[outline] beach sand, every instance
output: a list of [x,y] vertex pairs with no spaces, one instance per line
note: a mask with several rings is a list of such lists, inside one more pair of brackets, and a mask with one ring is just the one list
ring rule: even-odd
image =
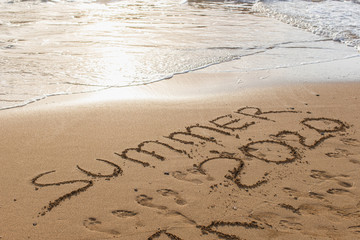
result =
[[[0,151],[0,180],[1,184],[0,205],[0,239],[215,239],[355,239],[360,237],[360,179],[359,82],[335,83],[286,82],[266,84],[255,74],[246,74],[240,85],[235,73],[213,73],[201,71],[177,76],[169,80],[144,86],[105,91],[93,94],[54,97],[23,107],[1,112]],[[289,80],[306,78],[306,71],[299,70],[303,75],[281,75],[275,71],[291,71],[278,69],[270,74],[275,79],[280,75]],[[257,86],[252,78],[260,79]],[[315,80],[325,78],[320,74]]]

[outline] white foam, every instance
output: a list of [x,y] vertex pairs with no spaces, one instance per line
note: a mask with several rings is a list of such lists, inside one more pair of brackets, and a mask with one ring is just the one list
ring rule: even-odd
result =
[[266,1],[257,2],[252,9],[253,11],[267,16],[272,17],[297,27],[305,29],[315,34],[332,38],[333,40],[343,42],[349,46],[353,46],[360,50],[360,6],[359,1],[334,1],[330,0],[317,2],[298,0],[281,1],[265,0]]

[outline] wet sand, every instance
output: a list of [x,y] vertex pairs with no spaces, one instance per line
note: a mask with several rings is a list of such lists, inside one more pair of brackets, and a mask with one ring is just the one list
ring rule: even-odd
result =
[[0,200],[0,239],[251,239],[357,239],[360,235],[359,170],[360,166],[359,83],[297,83],[259,84],[255,86],[245,78],[240,88],[237,80],[231,73],[205,73],[200,71],[175,77],[171,80],[140,87],[114,90],[76,96],[52,97],[26,107],[1,111],[0,158],[1,167],[0,174],[1,189]]

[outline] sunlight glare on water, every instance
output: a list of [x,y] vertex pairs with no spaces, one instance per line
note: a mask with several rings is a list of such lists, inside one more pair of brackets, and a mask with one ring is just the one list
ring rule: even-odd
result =
[[[168,78],[177,73],[182,73],[219,63],[229,61],[273,47],[285,42],[309,40],[309,36],[299,34],[289,26],[281,25],[275,20],[258,16],[251,13],[254,1],[243,2],[188,0],[190,1],[167,0],[155,1],[151,0],[93,1],[82,0],[64,1],[60,0],[46,1],[34,0],[30,1],[8,0],[0,0],[0,109],[23,104],[30,100],[50,95],[94,91],[111,87],[118,87],[144,84]],[[313,39],[319,38],[314,35]]]
[[[241,51],[229,53],[229,50],[217,48],[235,45],[238,34],[228,37],[228,31],[237,25],[244,25],[253,20],[239,21],[242,12],[249,12],[250,4],[236,4],[225,6],[216,2],[208,4],[171,1],[125,0],[122,1],[0,1],[0,71],[1,75],[0,102],[5,106],[50,94],[79,92],[100,89],[110,86],[124,86],[142,84],[166,78],[175,73],[182,72],[222,61],[242,53]],[[232,13],[232,19],[227,15]]]

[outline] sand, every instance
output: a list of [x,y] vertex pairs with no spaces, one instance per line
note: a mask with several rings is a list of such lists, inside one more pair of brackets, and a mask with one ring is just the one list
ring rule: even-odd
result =
[[200,71],[175,77],[170,80],[141,87],[113,90],[90,94],[50,98],[25,107],[1,111],[0,158],[0,239],[243,239],[355,239],[360,237],[360,179],[359,82],[312,83],[306,82],[291,84],[287,82],[254,85],[248,74],[240,88],[232,73],[204,73]]

